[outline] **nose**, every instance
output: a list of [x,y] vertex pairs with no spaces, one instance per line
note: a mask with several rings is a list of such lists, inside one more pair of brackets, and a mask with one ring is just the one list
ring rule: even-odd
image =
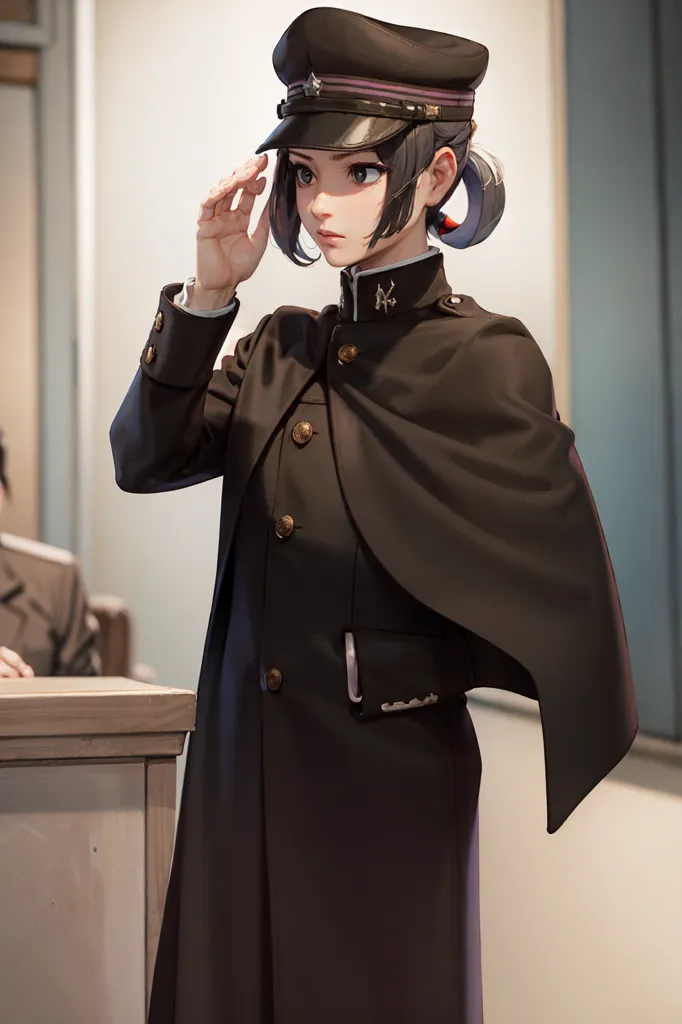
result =
[[310,205],[310,212],[318,220],[323,221],[329,218],[332,213],[329,194],[324,192],[318,192]]

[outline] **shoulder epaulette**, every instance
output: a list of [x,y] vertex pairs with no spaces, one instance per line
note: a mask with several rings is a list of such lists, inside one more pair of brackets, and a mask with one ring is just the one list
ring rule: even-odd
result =
[[493,318],[499,315],[486,310],[475,302],[473,298],[467,295],[459,294],[450,294],[442,297],[438,300],[438,304],[441,310],[451,315],[463,317],[470,317]]

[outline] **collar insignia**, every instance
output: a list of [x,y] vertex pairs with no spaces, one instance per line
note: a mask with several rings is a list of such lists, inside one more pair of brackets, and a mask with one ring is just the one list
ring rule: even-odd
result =
[[391,280],[391,286],[387,292],[384,291],[380,284],[377,288],[375,309],[379,310],[383,304],[384,313],[387,313],[389,304],[392,307],[396,305],[397,300],[390,297],[394,287],[395,287],[393,280]]

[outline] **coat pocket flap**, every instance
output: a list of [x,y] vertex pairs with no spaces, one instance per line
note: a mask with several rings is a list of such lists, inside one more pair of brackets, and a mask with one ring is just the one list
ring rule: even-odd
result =
[[436,637],[370,630],[361,630],[346,634],[346,653],[349,695],[355,713],[363,717],[383,715],[406,711],[437,704],[455,698],[461,699],[470,684],[468,653],[464,639],[457,637]]

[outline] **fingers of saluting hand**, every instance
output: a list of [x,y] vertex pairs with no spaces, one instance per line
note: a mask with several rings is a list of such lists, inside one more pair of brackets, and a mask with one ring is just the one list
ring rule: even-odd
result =
[[261,193],[266,182],[264,178],[256,179],[254,171],[249,177],[243,176],[237,176],[237,183],[235,187],[226,186],[226,192],[218,191],[215,196],[203,202],[199,220],[209,219],[213,217],[219,217],[226,213],[233,212],[232,205],[236,193],[241,186],[242,194],[236,208],[244,213],[245,207],[241,200],[249,196],[255,196]]
[[34,677],[34,673],[33,669],[25,663],[21,657],[15,652],[5,647],[0,646],[0,678]]
[[257,196],[264,191],[267,181],[263,176],[255,181],[251,187],[243,189],[238,205],[239,211],[243,213],[251,213]]
[[241,188],[250,194],[259,195],[265,185],[265,179],[259,179],[258,175],[265,168],[267,161],[266,153],[251,158],[238,168],[229,176],[220,180],[210,191],[201,204],[199,220],[210,220],[214,215],[219,216],[225,209],[229,210],[235,194]]
[[251,238],[251,240],[260,253],[264,253],[270,231],[269,204],[266,202],[261,212],[258,222]]

